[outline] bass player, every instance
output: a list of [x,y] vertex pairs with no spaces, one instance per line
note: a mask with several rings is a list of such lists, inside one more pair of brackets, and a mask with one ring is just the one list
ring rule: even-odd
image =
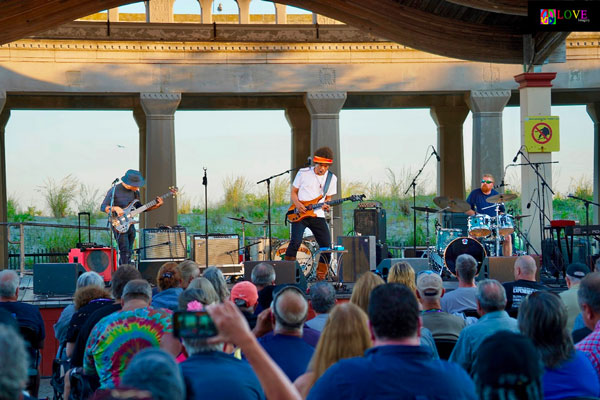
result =
[[[125,212],[122,210],[133,202],[137,200],[136,204],[138,207],[143,205],[139,201],[140,196],[139,189],[144,186],[145,180],[139,171],[129,169],[121,179],[121,183],[114,188],[114,199],[112,203],[112,213],[121,216]],[[128,230],[124,233],[119,233],[113,226],[113,232],[117,241],[119,249],[119,265],[130,263],[136,234],[135,225],[131,224]],[[111,213],[111,201],[113,193],[112,187],[107,193],[101,205],[101,210],[110,215]],[[161,197],[156,197],[156,205],[149,207],[146,211],[152,210],[161,206],[164,202]]]
[[[330,201],[332,196],[336,194],[337,178],[329,169],[333,161],[333,151],[328,147],[321,147],[314,152],[313,162],[315,163],[315,167],[303,168],[299,170],[294,180],[291,192],[291,201],[299,212],[306,212],[306,207],[302,202],[310,201],[322,196],[321,202]],[[311,230],[320,248],[331,248],[331,239],[324,212],[330,209],[329,205],[325,204],[315,211],[315,216],[307,217],[291,224],[291,238],[285,254],[284,260],[295,260],[297,252],[302,242],[304,232],[307,227]],[[317,268],[317,279],[322,280],[326,277],[328,265],[329,254],[324,254],[319,261]]]

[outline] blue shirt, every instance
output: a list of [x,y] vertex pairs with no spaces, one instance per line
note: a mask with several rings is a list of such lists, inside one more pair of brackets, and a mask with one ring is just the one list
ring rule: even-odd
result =
[[[492,189],[488,195],[485,195],[480,188],[479,188],[472,191],[469,195],[466,201],[471,205],[471,209],[480,214],[485,214],[494,217],[496,216],[495,203],[490,203],[486,200],[491,196],[499,194],[496,190]],[[499,212],[505,212],[504,205],[500,205]]]
[[329,315],[328,313],[324,313],[322,314],[318,314],[313,318],[307,321],[305,325],[306,325],[311,328],[320,332],[322,332],[326,322],[327,322]]
[[[35,338],[32,339],[39,341],[38,343],[42,342],[45,338],[45,329],[44,322],[38,307],[30,304],[16,301],[11,301],[7,302],[0,302],[0,308],[2,308],[11,314],[17,321],[19,327],[26,327],[35,331]],[[37,343],[32,343],[33,346],[37,348]]]
[[187,400],[218,399],[224,400],[265,399],[264,394],[257,377],[249,364],[230,355],[217,351],[211,351],[193,355],[180,364],[186,387]]
[[172,311],[177,311],[179,307],[178,302],[179,295],[183,292],[183,289],[179,287],[175,288],[170,288],[159,292],[152,297],[151,306],[155,308],[161,308],[168,309]]
[[301,375],[305,373],[310,360],[314,352],[314,348],[305,342],[302,338],[294,336],[279,334],[260,337],[258,341],[273,360],[279,366],[292,382]]
[[591,363],[584,353],[576,350],[572,358],[564,362],[556,368],[545,368],[545,372],[542,379],[544,395],[544,400],[553,400],[557,399],[581,397],[600,397],[600,384],[597,378],[597,374]]
[[324,399],[328,400],[339,399],[425,399],[429,398],[442,399],[477,399],[474,383],[464,370],[457,365],[443,360],[434,360],[428,348],[420,346],[385,345],[368,349],[363,357],[358,357],[342,360],[330,367],[317,381],[308,395],[308,400]]
[[468,326],[463,329],[455,346],[450,356],[449,361],[455,362],[462,366],[466,371],[470,373],[476,357],[477,351],[482,342],[489,336],[501,330],[507,330],[518,333],[519,331],[516,319],[510,317],[506,311],[494,311],[486,314],[481,317],[477,323]]
[[[139,200],[139,191],[133,191],[125,188],[122,183],[117,186],[116,184],[114,197],[113,206],[117,206],[123,208],[127,207],[131,202],[135,200]],[[109,207],[111,203],[112,192],[112,188],[108,190],[108,191],[102,203],[100,208],[103,213],[108,205]],[[136,207],[143,205],[138,202]]]

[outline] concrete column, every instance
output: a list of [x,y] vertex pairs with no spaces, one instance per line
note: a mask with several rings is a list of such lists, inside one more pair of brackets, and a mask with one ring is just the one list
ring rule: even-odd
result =
[[198,0],[200,4],[201,10],[201,23],[206,24],[210,24],[213,22],[212,19],[212,8],[213,0]]
[[[5,139],[5,128],[10,116],[10,110],[4,108],[6,101],[6,91],[0,91],[0,220],[3,222],[7,222],[7,198],[6,175],[6,162]],[[4,269],[8,267],[8,260],[9,256],[8,247],[8,229],[6,225],[0,225],[0,262],[2,262],[0,269]]]
[[[146,171],[147,173],[146,164],[146,115],[141,106],[140,106],[133,109],[133,116],[135,121],[138,126],[139,130],[139,164],[138,168],[144,177],[146,177]],[[145,221],[146,213],[142,213],[139,217],[140,224],[140,228],[145,228],[146,226]],[[146,200],[146,185],[140,189],[140,197],[145,204]]]
[[[593,201],[600,204],[600,104],[599,102],[587,105],[587,111],[594,123],[594,139],[593,146],[594,144],[593,178]],[[592,211],[593,218],[591,223],[595,225],[600,225],[600,209],[594,206],[590,206]]]
[[286,24],[287,22],[286,6],[287,5],[283,4],[274,3],[275,7],[276,20],[276,24]]
[[[339,135],[339,113],[348,95],[344,92],[312,92],[306,94],[304,98],[305,103],[310,114],[311,122],[311,130],[310,153],[313,154],[316,149],[323,146],[328,146],[333,150],[334,156],[334,161],[331,167],[331,171],[336,174],[338,179],[337,184],[337,197],[341,197],[342,184],[340,140]],[[339,218],[334,220],[334,236],[331,240],[336,241],[338,236],[343,235],[343,227],[342,208],[339,206],[333,208],[334,212],[334,216]]]
[[[527,116],[551,116],[551,81],[556,77],[556,73],[525,73],[514,76],[515,81],[519,83],[521,131],[521,141],[522,151],[532,163],[539,162],[552,162],[552,153],[528,153],[524,146],[525,140],[524,121]],[[532,205],[531,212],[532,217],[524,218],[522,227],[531,227],[528,234],[528,238],[535,250],[541,254],[541,245],[542,233],[538,208]],[[526,205],[532,197],[533,190],[537,188],[537,176],[530,166],[521,166],[521,200],[522,210],[526,210]],[[552,169],[551,164],[546,164],[539,167],[540,172],[550,187],[552,187]],[[545,195],[545,211],[548,218],[553,219],[552,196],[547,189]],[[548,220],[542,221],[544,226],[549,224]],[[534,201],[538,202],[537,192]],[[519,161],[525,161],[522,156]]]
[[[471,109],[473,122],[472,161],[472,165],[471,188],[476,188],[480,186],[479,180],[484,173],[491,173],[499,184],[501,181],[504,170],[503,149],[502,114],[503,109],[510,98],[511,94],[509,90],[483,90],[481,91],[471,91],[468,101],[469,108]],[[503,192],[505,188],[501,187],[498,191]]]
[[[170,186],[176,186],[176,172],[174,126],[174,114],[181,100],[181,93],[142,93],[140,97],[142,107],[146,116],[146,173],[145,177],[147,181],[146,187],[147,201],[166,192]],[[176,198],[168,198],[162,207],[146,214],[145,222],[147,227],[153,227],[158,224],[177,225],[177,205]]]
[[111,22],[118,22],[119,20],[119,12],[118,7],[116,7],[108,10],[108,20]]
[[146,3],[148,4],[147,8],[149,16],[148,15],[149,22],[154,23],[174,23],[173,7],[175,0],[153,0]]
[[[285,116],[291,128],[291,168],[296,168],[305,164],[307,160],[307,158],[311,156],[311,115],[306,107],[295,107],[285,109]],[[292,181],[295,175],[295,171],[292,175]]]
[[430,111],[432,118],[437,126],[437,147],[441,160],[438,165],[437,192],[438,196],[446,196],[461,199],[465,199],[465,185],[464,162],[463,139],[463,124],[465,119],[469,112],[469,108],[464,104],[442,105],[432,107]]
[[250,22],[249,12],[250,4],[251,0],[236,0],[237,4],[238,4],[239,14],[239,24],[249,24]]

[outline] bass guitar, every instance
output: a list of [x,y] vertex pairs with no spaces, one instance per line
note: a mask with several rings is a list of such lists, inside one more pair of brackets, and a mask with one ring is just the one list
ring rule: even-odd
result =
[[[127,207],[123,209],[123,214],[119,216],[114,215],[111,220],[112,225],[118,233],[126,233],[129,229],[130,225],[139,222],[134,220],[134,217],[152,207],[156,205],[157,203],[156,199],[136,208],[136,204],[141,203],[136,199],[130,203]],[[158,197],[165,199],[171,195],[174,197],[178,194],[178,187],[170,187],[168,192]]]
[[300,201],[306,208],[306,212],[301,212],[296,208],[294,204],[290,206],[286,214],[286,219],[291,223],[297,222],[307,217],[317,217],[314,211],[320,208],[326,204],[332,206],[338,205],[346,201],[354,201],[352,202],[360,201],[366,197],[363,193],[360,195],[352,195],[348,197],[343,198],[320,203],[319,202],[323,197],[322,195],[312,200],[306,201]]

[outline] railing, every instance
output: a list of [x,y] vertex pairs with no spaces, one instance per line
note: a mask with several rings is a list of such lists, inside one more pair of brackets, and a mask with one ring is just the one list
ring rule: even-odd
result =
[[[26,258],[32,259],[32,264],[45,263],[64,263],[68,262],[68,253],[52,250],[49,251],[45,250],[40,250],[37,252],[29,253],[25,253],[24,256]],[[13,269],[15,270],[20,268],[20,262],[21,254],[8,254],[8,269]]]

